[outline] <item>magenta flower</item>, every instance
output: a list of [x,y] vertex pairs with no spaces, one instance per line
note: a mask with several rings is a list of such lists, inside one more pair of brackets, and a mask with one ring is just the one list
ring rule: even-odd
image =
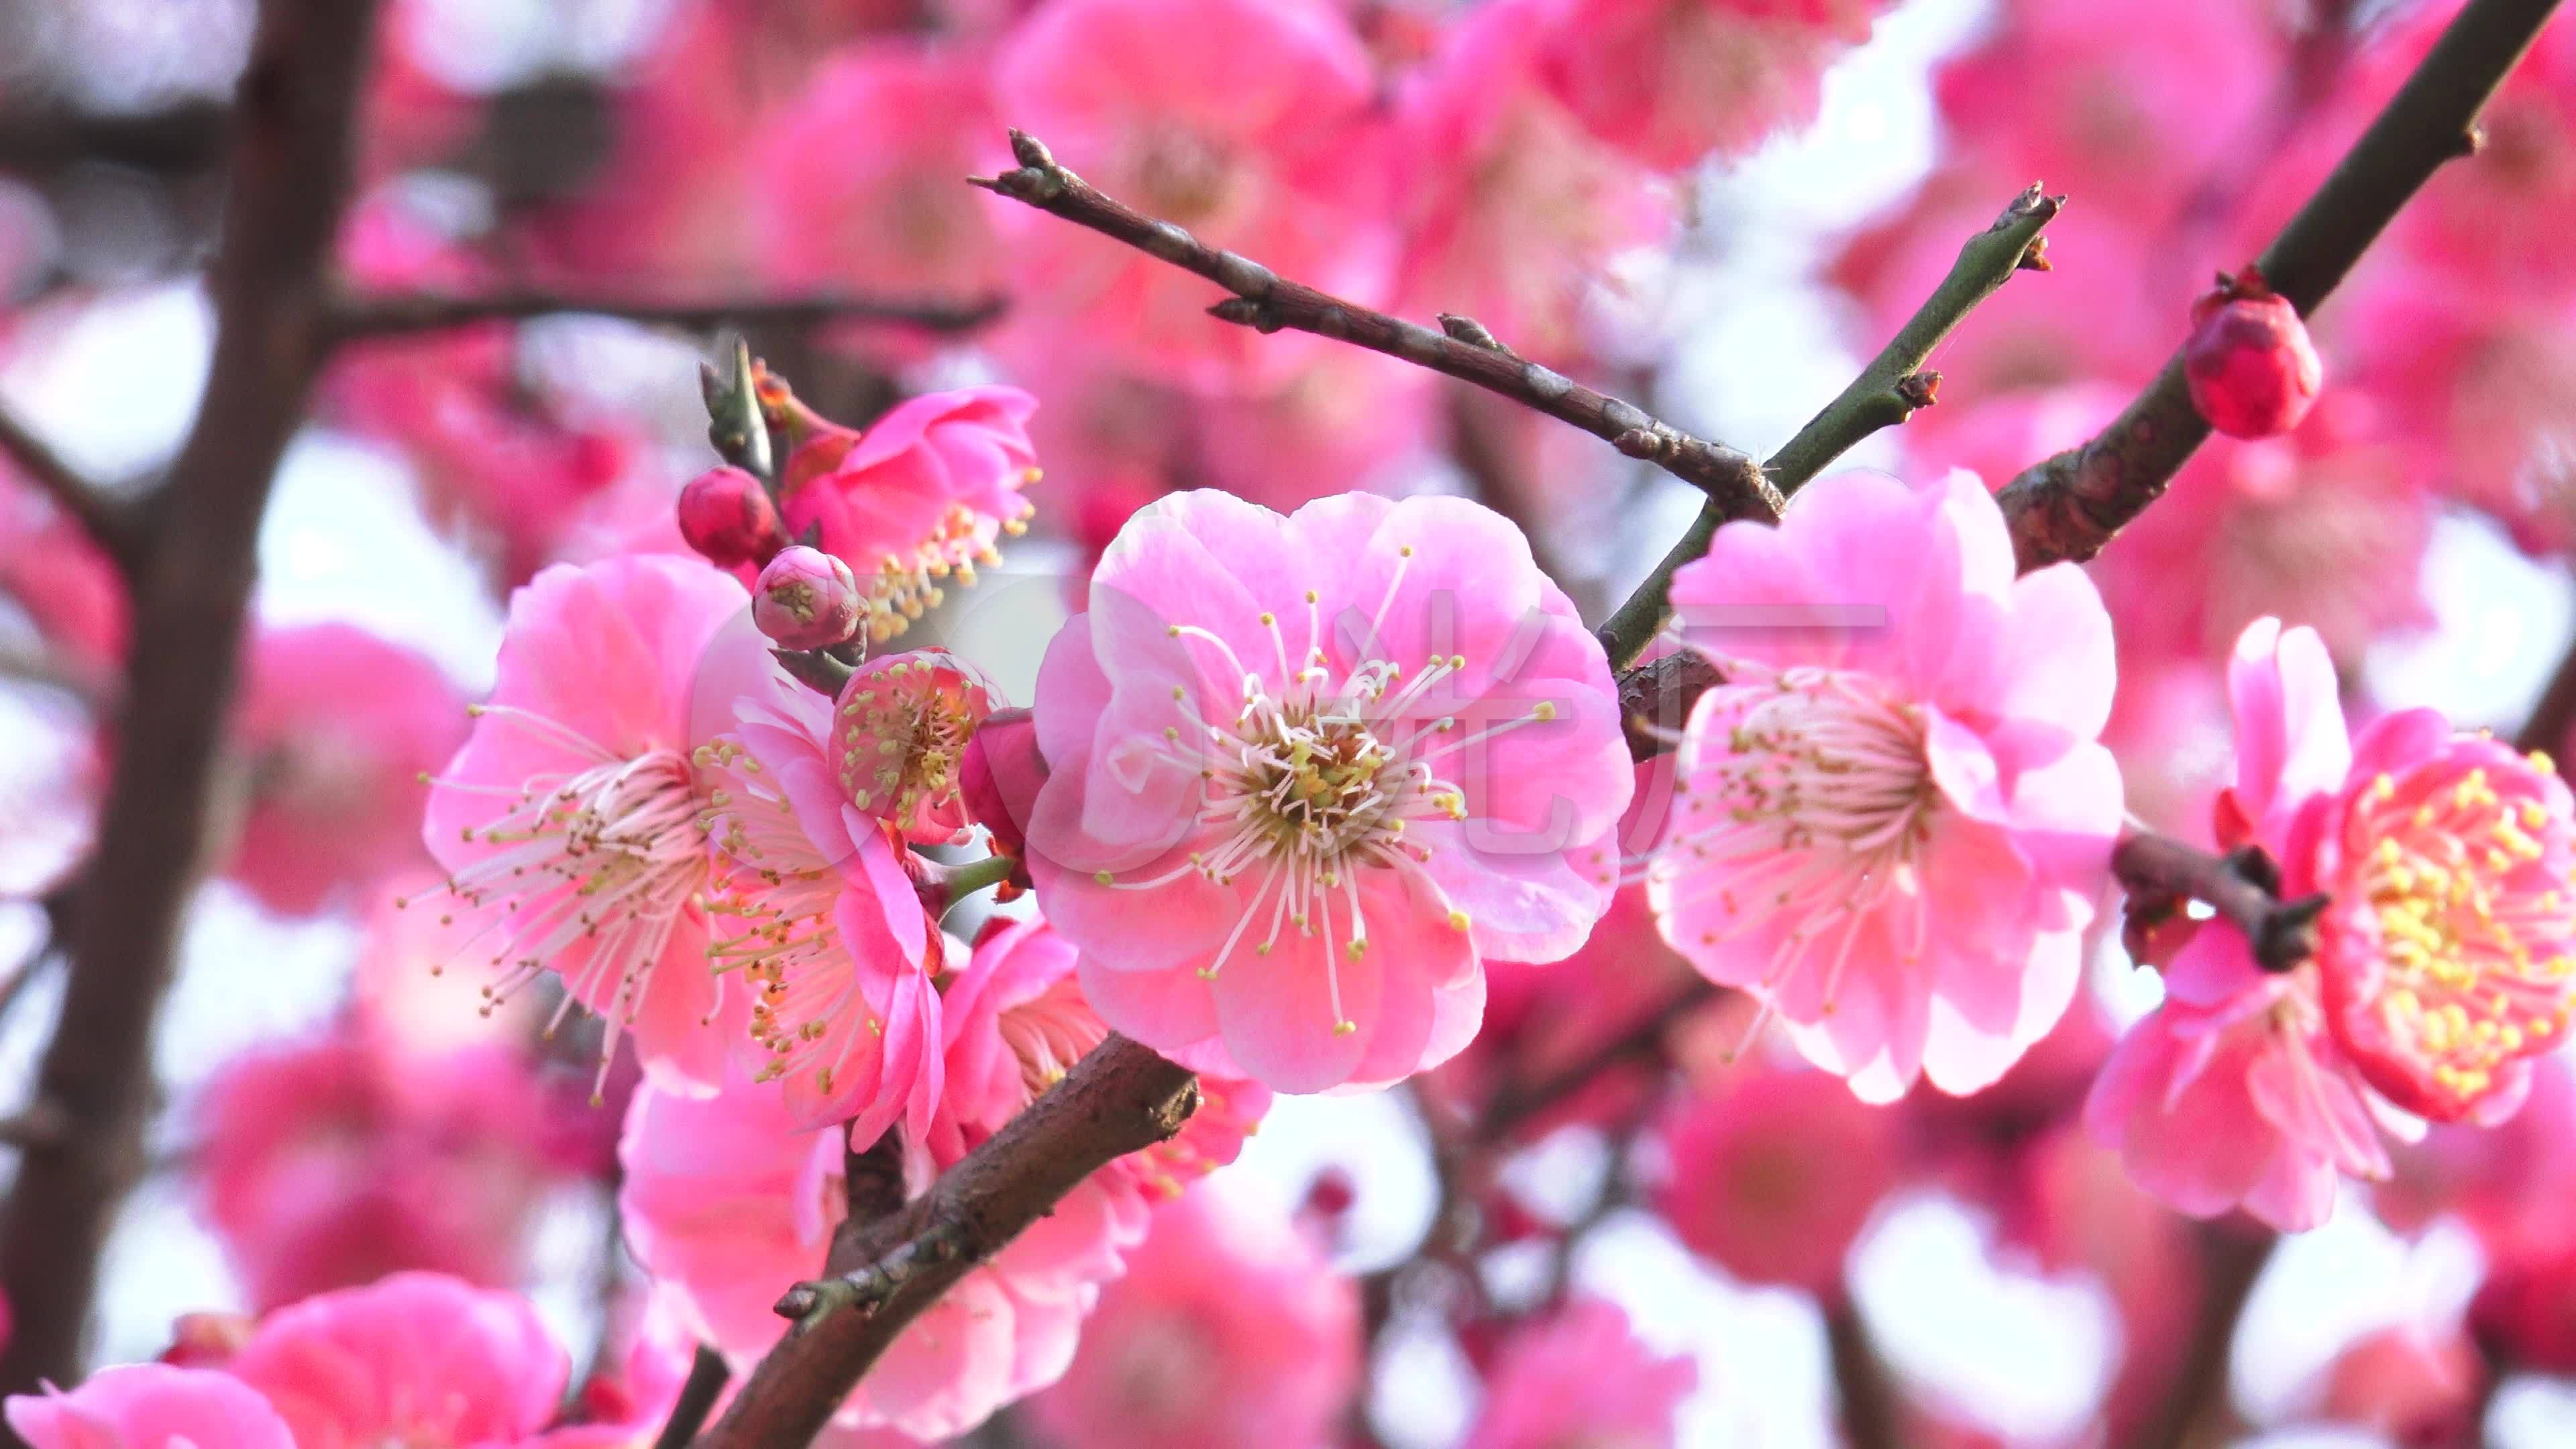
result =
[[1200,1449],[1204,1446],[1257,1444],[1282,1449],[1321,1449],[1341,1442],[1338,1430],[1359,1379],[1361,1340],[1357,1284],[1332,1270],[1323,1255],[1274,1205],[1210,1185],[1158,1209],[1126,1277],[1106,1287],[1063,1380],[1028,1401],[1029,1416],[1049,1440],[1071,1449]]
[[518,1445],[541,1432],[554,1417],[569,1377],[570,1361],[524,1298],[512,1293],[482,1290],[441,1275],[404,1272],[370,1286],[316,1296],[269,1315],[229,1365],[229,1372],[264,1395],[290,1428],[297,1449],[352,1449],[381,1445]]
[[[1036,8],[1004,38],[990,72],[997,111],[1046,141],[1063,162],[1108,192],[1216,247],[1239,248],[1285,275],[1366,305],[1385,301],[1397,247],[1383,165],[1385,147],[1370,56],[1338,8],[1287,0],[1060,0]],[[1291,375],[1330,344],[1312,337],[1264,336],[1208,318],[1208,286],[1143,252],[1015,210],[1013,252],[1029,307],[1052,309],[1055,346],[1078,343],[1131,371],[1209,393],[1253,390]]]
[[1545,1449],[1569,1443],[1615,1445],[1622,1449],[1671,1449],[1677,1441],[1676,1414],[1698,1383],[1698,1367],[1688,1356],[1661,1356],[1637,1338],[1623,1309],[1606,1300],[1579,1296],[1545,1319],[1531,1323],[1503,1345],[1488,1376],[1489,1394],[1465,1449]]
[[2418,709],[2382,716],[2355,740],[2352,772],[2317,821],[2313,884],[2336,900],[2322,927],[2323,996],[2331,1029],[2366,1080],[2400,1108],[2435,1121],[2496,1120],[2524,1100],[2533,1059],[2560,1047],[2576,1003],[2576,830],[2569,791],[2545,755],[2526,756],[2483,734],[2457,734],[2437,711]]
[[894,822],[865,813],[843,787],[834,704],[772,669],[734,703],[735,731],[699,748],[695,759],[718,783],[711,820],[718,873],[709,895],[717,937],[707,949],[719,977],[740,975],[752,995],[746,1050],[760,1081],[781,1080],[789,1112],[805,1128],[848,1120],[848,1141],[863,1148],[901,1119],[915,1137],[924,1132],[941,1092],[941,1005],[933,983],[945,948],[915,889],[911,857]]
[[631,556],[584,566],[551,566],[513,595],[492,700],[478,709],[475,729],[431,794],[425,832],[430,850],[446,869],[455,914],[477,920],[503,1000],[547,970],[561,975],[569,996],[601,1015],[608,1025],[606,1052],[631,1031],[647,1071],[664,1080],[710,1084],[720,1069],[724,1041],[711,1027],[722,1002],[705,960],[706,926],[698,900],[709,880],[704,814],[710,802],[690,753],[700,667],[722,626],[744,612],[748,597],[737,582],[694,558]]
[[298,1441],[263,1395],[226,1372],[152,1364],[111,1367],[92,1376],[73,1391],[11,1396],[4,1405],[7,1424],[34,1449],[140,1449],[182,1444],[194,1449],[297,1449]]
[[2117,1047],[2086,1108],[2095,1135],[2120,1148],[2141,1184],[2185,1211],[2207,1216],[2237,1205],[2288,1231],[2314,1226],[2330,1213],[2338,1174],[2380,1180],[2392,1174],[2382,1130],[2412,1141],[2428,1118],[2493,1125],[2517,1112],[2530,1088],[2532,1059],[2555,1049],[2576,1007],[2576,918],[2563,895],[2576,855],[2569,793],[2544,756],[2523,757],[2483,735],[2459,735],[2429,709],[2387,714],[2349,741],[2332,664],[2316,633],[2263,619],[2241,637],[2228,677],[2238,736],[2237,778],[2217,807],[2222,844],[2258,843],[2281,864],[2284,894],[2330,893],[2316,957],[2283,974],[2261,972],[2237,928],[2206,923],[2165,971],[2168,1001]]
[[1036,719],[1049,774],[1027,826],[1030,871],[1051,922],[1080,949],[1083,992],[1110,1026],[1197,1065],[1294,1093],[1383,1084],[1452,1056],[1475,1032],[1484,996],[1481,956],[1558,960],[1578,946],[1607,904],[1615,868],[1607,839],[1633,787],[1607,661],[1563,594],[1535,568],[1519,532],[1489,510],[1453,499],[1340,496],[1283,516],[1219,493],[1167,497],[1127,523],[1093,575],[1089,604],[1052,643],[1039,679]]
[[834,702],[832,744],[838,756],[838,775],[846,796],[863,811],[893,823],[908,841],[928,845],[960,843],[969,836],[967,806],[961,791],[964,758],[994,702],[989,682],[978,668],[944,650],[924,650],[873,659],[859,665]]
[[1692,1093],[1672,1110],[1659,1133],[1670,1166],[1653,1199],[1682,1242],[1744,1283],[1789,1285],[1829,1300],[1841,1295],[1844,1261],[1883,1198],[1898,1185],[1901,1144],[1895,1117],[1858,1101],[1829,1075],[1795,1066],[1788,1070],[1747,1069],[1731,1075],[1722,1087]]
[[[2375,1179],[2390,1173],[2380,1128],[2413,1132],[2366,1083],[2328,1031],[2316,963],[2276,975],[2258,969],[2242,932],[2215,921],[2199,929],[2165,970],[2166,1002],[2122,1037],[2097,1079],[2085,1108],[2088,1130],[2119,1152],[2139,1185],[2183,1212],[2209,1218],[2237,1206],[2286,1231],[2314,1227],[2331,1212],[2338,1174]],[[2222,843],[2262,843],[2284,866],[2284,889],[2296,894],[2308,888],[2303,852],[2286,848],[2301,812],[2342,785],[2352,762],[2333,667],[2316,632],[2265,619],[2247,628],[2228,671],[2238,750],[2236,782],[2220,801]]]
[[250,651],[243,697],[235,722],[236,745],[249,779],[249,809],[226,871],[272,910],[301,916],[322,909],[337,893],[358,891],[421,859],[416,824],[428,794],[420,777],[448,760],[465,733],[461,696],[436,664],[416,652],[344,623],[262,629]]
[[1554,0],[1545,20],[1553,36],[1545,71],[1555,92],[1599,137],[1648,166],[1671,171],[1685,169],[1711,151],[1739,156],[1776,132],[1812,122],[1819,106],[1822,74],[1845,50],[1866,40],[1882,0],[1816,0],[1786,4],[1775,0]]
[[2091,581],[2070,565],[2015,578],[2011,542],[1996,504],[1972,474],[1914,491],[1883,475],[1845,474],[1810,486],[1777,529],[1742,522],[1721,528],[1706,558],[1679,572],[1671,594],[1686,632],[1728,675],[1696,704],[1681,747],[1683,803],[1648,882],[1667,939],[1711,980],[1751,992],[1784,1021],[1801,1051],[1870,1101],[1893,1101],[1921,1075],[1961,1095],[1992,1083],[2060,1018],[2076,986],[2082,936],[2103,890],[2122,803],[2117,766],[2097,740],[2113,696],[2110,623]]
[[849,563],[864,598],[862,628],[871,641],[892,638],[942,598],[940,580],[972,585],[976,566],[997,564],[997,538],[1022,532],[1033,509],[1020,492],[1039,476],[1024,428],[1037,403],[1027,393],[1009,387],[979,387],[912,397],[860,432],[807,419],[812,432],[783,464],[778,505],[785,532],[791,539],[816,534],[818,548]]

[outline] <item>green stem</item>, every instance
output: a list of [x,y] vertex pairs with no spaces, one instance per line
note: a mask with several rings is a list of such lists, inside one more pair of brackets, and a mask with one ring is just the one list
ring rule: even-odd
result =
[[[2062,207],[2065,198],[2046,196],[2035,184],[2012,201],[1992,226],[1967,240],[1949,273],[1926,301],[1862,372],[1773,455],[1763,470],[1786,498],[1838,457],[1877,430],[1901,422],[1930,401],[1930,384],[1938,375],[1920,373],[1931,353],[1973,308],[1997,291],[2017,270],[2046,268],[2039,246],[2040,232]],[[1703,556],[1728,514],[1713,497],[1647,578],[1596,632],[1615,669],[1628,668],[1644,653],[1669,616],[1669,591],[1677,569]]]
[[997,854],[978,860],[949,867],[942,878],[945,906],[951,908],[972,894],[1007,880],[1019,864],[1016,857]]

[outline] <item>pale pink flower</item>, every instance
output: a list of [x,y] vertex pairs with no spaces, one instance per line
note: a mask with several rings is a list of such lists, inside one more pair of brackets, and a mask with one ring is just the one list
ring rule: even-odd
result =
[[0,462],[0,587],[52,646],[87,668],[111,669],[122,659],[127,647],[130,607],[122,577],[104,552],[52,499],[5,462]]
[[1882,0],[1559,0],[1544,20],[1554,29],[1544,66],[1552,88],[1595,134],[1652,168],[1680,171],[1711,151],[1739,156],[1775,132],[1813,121],[1819,106],[1821,73],[1846,50],[1866,40]]
[[2325,1421],[2377,1431],[2398,1449],[2446,1449],[2478,1443],[2490,1377],[2495,1372],[2456,1323],[2441,1326],[2401,1323],[2369,1333],[2345,1347],[2323,1374],[2316,1388],[2316,1415]]
[[695,559],[638,556],[550,568],[513,595],[492,700],[479,708],[475,729],[432,792],[425,833],[431,851],[448,871],[454,911],[489,928],[478,948],[501,975],[494,994],[503,999],[548,970],[561,975],[569,994],[607,1022],[607,1053],[630,1031],[648,1072],[673,1081],[712,1083],[725,1046],[713,1025],[722,997],[706,961],[706,922],[698,900],[709,881],[705,788],[691,754],[700,669],[721,628],[746,612],[747,595],[733,579]]
[[388,1041],[333,1038],[254,1051],[223,1065],[207,1083],[196,1109],[200,1207],[255,1304],[268,1308],[405,1269],[429,1269],[492,1285],[513,1282],[521,1273],[540,1197],[558,1177],[545,1128],[559,1108],[510,1048],[492,1043],[435,1055],[402,1055]]
[[1483,1005],[1482,955],[1558,960],[1578,946],[1606,905],[1615,864],[1608,839],[1633,783],[1607,661],[1563,594],[1531,564],[1525,539],[1497,514],[1455,499],[1342,496],[1282,516],[1219,493],[1168,497],[1132,519],[1094,572],[1089,605],[1052,643],[1039,679],[1036,717],[1049,775],[1028,825],[1029,867],[1050,921],[1080,948],[1083,991],[1111,1027],[1199,1066],[1296,1092],[1385,1084],[1452,1056],[1473,1034]]
[[1399,177],[1407,224],[1401,295],[1411,310],[1467,312],[1524,354],[1558,358],[1581,350],[1580,305],[1614,255],[1662,240],[1673,219],[1669,197],[1651,173],[1603,145],[1543,84],[1540,69],[1550,0],[1493,0],[1452,25],[1437,56],[1410,79],[1398,102],[1399,151],[1409,168]]
[[1740,1073],[1717,1090],[1694,1093],[1674,1110],[1658,1135],[1669,1164],[1654,1201],[1682,1242],[1745,1283],[1790,1285],[1828,1299],[1840,1295],[1844,1258],[1898,1178],[1900,1140],[1896,1118],[1858,1101],[1827,1073],[1795,1068]]
[[739,976],[750,999],[747,1039],[736,1049],[760,1081],[781,1080],[787,1111],[805,1128],[848,1120],[848,1141],[864,1148],[900,1119],[914,1137],[924,1132],[941,1093],[941,1000],[934,984],[946,949],[916,890],[912,858],[894,822],[865,813],[844,788],[834,703],[772,669],[733,701],[734,731],[698,748],[694,759],[717,785],[710,817],[716,866],[709,899],[716,926],[707,952],[719,976]]
[[1671,1449],[1677,1442],[1675,1416],[1698,1383],[1697,1365],[1687,1355],[1660,1355],[1635,1336],[1624,1310],[1607,1300],[1585,1296],[1574,1298],[1546,1318],[1523,1327],[1502,1346],[1487,1376],[1488,1398],[1465,1442],[1466,1449],[1551,1449],[1565,1445],[1600,1445],[1623,1449]]
[[1894,1100],[1922,1073],[1953,1094],[1986,1087],[2056,1023],[2070,999],[2122,809],[2117,766],[2096,739],[2110,708],[2114,673],[2109,620],[2089,578],[2069,564],[2017,577],[2002,514],[1973,474],[1914,490],[1878,474],[1823,479],[1802,493],[1778,528],[1743,522],[1721,528],[1707,556],[1678,572],[1671,595],[1686,635],[1728,674],[1696,704],[1680,750],[1684,801],[1648,879],[1667,939],[1712,980],[1752,992],[1786,1023],[1800,1050],[1872,1101]]
[[374,1449],[378,1446],[515,1446],[536,1435],[553,1419],[569,1375],[569,1358],[524,1299],[513,1293],[484,1290],[440,1274],[402,1273],[370,1286],[323,1294],[270,1314],[229,1366],[229,1372],[264,1395],[292,1430],[295,1449]]
[[163,1449],[170,1445],[191,1449],[321,1449],[314,1444],[300,1444],[263,1395],[226,1372],[137,1363],[101,1370],[72,1391],[10,1396],[5,1405],[7,1425],[33,1449]]
[[1037,401],[1014,387],[979,387],[923,395],[904,401],[862,432],[799,417],[808,434],[783,465],[778,504],[785,531],[792,539],[816,534],[816,546],[850,564],[864,596],[864,629],[871,640],[890,639],[943,597],[940,580],[971,586],[977,566],[998,564],[997,538],[1022,532],[1034,510],[1020,491],[1039,476],[1024,427]]
[[798,286],[845,285],[877,293],[968,301],[996,291],[1006,276],[990,203],[960,179],[993,170],[1002,150],[1001,122],[991,118],[981,57],[946,48],[891,38],[849,47],[816,70],[803,95],[763,126],[758,199],[766,238],[763,255],[779,271],[777,280]]
[[1273,1204],[1211,1184],[1157,1210],[1144,1243],[1131,1253],[1128,1276],[1106,1287],[1063,1380],[1028,1401],[1029,1419],[1065,1449],[1200,1449],[1204,1446],[1259,1444],[1284,1449],[1325,1449],[1339,1442],[1338,1425],[1360,1383],[1361,1331],[1357,1290]]
[[[1386,301],[1397,246],[1383,171],[1384,132],[1373,110],[1375,83],[1369,56],[1336,7],[1295,0],[1049,0],[1006,37],[992,69],[996,107],[1010,123],[1043,138],[1061,162],[1114,196],[1215,246],[1242,250],[1285,275],[1367,305]],[[1266,336],[1206,316],[1217,294],[1207,283],[1133,248],[1033,213],[1012,218],[1028,305],[1066,315],[1056,327],[1131,369],[1211,392],[1277,379],[1333,344],[1310,336]]]
[[418,653],[346,624],[324,623],[262,631],[253,643],[234,735],[249,787],[249,806],[227,872],[271,909],[292,914],[314,913],[342,891],[362,889],[422,859],[417,825],[428,796],[424,778],[449,758],[466,732],[462,697],[436,664]]
[[[2331,1212],[2338,1174],[2379,1179],[2391,1171],[2380,1130],[2416,1132],[2372,1090],[2329,1033],[2316,962],[2279,975],[2259,970],[2241,931],[2216,921],[2199,929],[2165,970],[2167,1000],[2118,1043],[2086,1102],[2086,1125],[2099,1140],[2119,1150],[2140,1185],[2183,1212],[2208,1218],[2238,1206],[2284,1231],[2312,1228]],[[2238,740],[2237,781],[2221,800],[2222,844],[2260,843],[2284,866],[2284,889],[2296,895],[2309,889],[2304,853],[2285,848],[2301,810],[2343,784],[2352,759],[2331,662],[2315,632],[2262,620],[2247,629],[2229,669]]]
[[451,968],[480,960],[472,954],[473,925],[427,907],[413,908],[408,902],[433,895],[440,888],[441,878],[425,865],[419,870],[389,879],[366,921],[350,985],[353,1024],[358,1034],[397,1058],[425,1058],[460,1049],[529,1040],[541,1026],[538,1002],[525,996],[494,1004],[484,992],[476,971]]
[[[690,1319],[695,1330],[742,1369],[764,1352],[788,1326],[770,1307],[785,1285],[820,1273],[833,1230],[846,1213],[843,1134],[801,1127],[773,1090],[736,1071],[713,1099],[683,1098],[647,1085],[630,1110],[620,1156],[626,1171],[619,1206],[629,1245]],[[958,1433],[1063,1372],[1100,1275],[1116,1272],[1118,1229],[1105,1194],[1086,1186],[1060,1203],[1055,1214],[955,1285],[902,1333],[837,1414],[852,1428],[887,1425],[926,1440]],[[948,1164],[933,1157],[916,1168],[908,1146],[905,1168],[926,1178]]]

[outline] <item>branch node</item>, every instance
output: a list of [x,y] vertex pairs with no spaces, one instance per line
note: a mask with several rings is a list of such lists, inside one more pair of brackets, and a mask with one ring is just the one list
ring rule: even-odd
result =
[[1936,370],[1925,370],[1909,374],[1897,380],[1893,387],[1894,394],[1908,414],[1933,406],[1936,402],[1942,374]]
[[1442,312],[1436,318],[1446,335],[1456,340],[1508,357],[1517,357],[1516,353],[1499,341],[1489,329],[1475,319],[1461,314]]
[[1279,279],[1268,267],[1230,251],[1220,251],[1215,255],[1219,283],[1242,297],[1257,299],[1266,295]]

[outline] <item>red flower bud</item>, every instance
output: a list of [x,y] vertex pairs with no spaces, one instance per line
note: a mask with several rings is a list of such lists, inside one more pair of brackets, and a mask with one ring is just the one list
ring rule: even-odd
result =
[[739,467],[722,466],[705,471],[684,487],[677,504],[680,533],[692,549],[719,566],[764,565],[788,542],[771,498],[756,478]]
[[2288,301],[2272,292],[2259,273],[2250,268],[2192,304],[2194,330],[2184,349],[2185,374],[2193,407],[2219,432],[2244,439],[2278,436],[2297,426],[2313,404],[2322,384],[2322,366],[2302,320]]
[[1025,855],[1024,827],[1047,772],[1039,751],[1032,713],[1024,708],[995,711],[981,723],[967,745],[959,767],[959,788],[970,818],[990,831],[998,854]]
[[843,643],[857,634],[863,602],[850,566],[837,557],[803,545],[791,545],[779,550],[762,570],[753,590],[753,618],[758,630],[786,650],[809,650]]

